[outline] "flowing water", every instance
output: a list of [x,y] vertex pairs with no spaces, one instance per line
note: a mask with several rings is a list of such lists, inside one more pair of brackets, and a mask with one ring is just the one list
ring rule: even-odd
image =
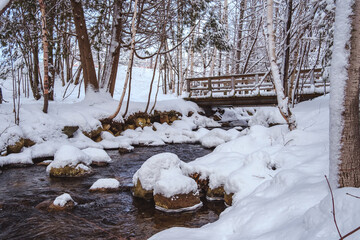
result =
[[[80,179],[50,178],[46,173],[45,167],[35,165],[30,167],[6,169],[0,172],[0,239],[117,239],[145,239],[162,230],[175,226],[198,227],[210,222],[217,220],[219,215],[225,208],[223,202],[207,202],[203,200],[204,206],[196,211],[179,213],[164,213],[154,209],[154,203],[132,197],[129,189],[132,184],[132,176],[145,160],[158,153],[165,152],[172,152],[178,155],[181,160],[188,162],[193,160],[210,152],[199,145],[185,144],[175,144],[158,147],[138,147],[130,154],[120,154],[116,151],[107,151],[113,160],[109,166],[94,168],[95,174],[89,177]],[[72,211],[51,212],[34,208],[40,203],[46,200],[52,200],[65,192],[70,194],[78,204]],[[123,187],[121,192],[113,193],[91,193],[87,190],[98,178],[118,178]]]

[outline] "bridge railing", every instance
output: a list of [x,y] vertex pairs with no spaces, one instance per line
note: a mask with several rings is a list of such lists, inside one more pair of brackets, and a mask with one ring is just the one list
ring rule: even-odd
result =
[[[224,96],[243,96],[250,95],[248,96],[261,95],[274,95],[275,93],[273,84],[271,80],[271,76],[270,72],[264,73],[263,71],[258,73],[253,73],[233,75],[187,78],[187,92],[189,93],[189,97],[201,97]],[[298,90],[302,93],[328,92],[326,88],[328,89],[329,83],[323,83],[321,75],[322,69],[310,69],[308,70],[301,70],[300,73],[296,72],[291,76],[295,81],[298,77],[299,86]]]

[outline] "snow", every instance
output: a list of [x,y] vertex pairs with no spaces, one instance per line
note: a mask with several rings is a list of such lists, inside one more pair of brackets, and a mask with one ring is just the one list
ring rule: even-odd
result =
[[89,188],[92,190],[96,189],[107,188],[114,189],[119,188],[120,184],[119,181],[113,178],[102,178],[104,179],[99,179]]
[[1,10],[8,4],[10,0],[0,0],[0,10]]
[[330,137],[331,135],[330,144],[330,170],[329,179],[333,186],[337,186],[338,182],[338,169],[341,144],[341,135],[343,127],[342,115],[344,111],[344,103],[345,85],[348,78],[347,70],[348,66],[350,50],[349,44],[351,33],[351,17],[353,0],[346,0],[336,3],[334,30],[334,41],[330,74],[330,79],[332,86],[332,88],[337,90],[331,92],[330,103]]
[[18,154],[11,154],[7,156],[0,156],[0,167],[2,167],[6,165],[15,164],[29,164],[29,165],[33,164],[31,152],[30,150],[26,150]]
[[[328,175],[329,159],[329,95],[299,104],[292,110],[296,116],[298,125],[296,130],[289,132],[286,126],[281,125],[268,128],[258,125],[254,125],[245,133],[233,140],[218,146],[213,152],[182,167],[184,173],[200,172],[202,177],[210,177],[210,187],[215,187],[223,185],[227,193],[235,193],[233,199],[233,205],[221,213],[219,220],[199,228],[171,228],[154,235],[150,239],[154,240],[169,239],[194,239],[259,240],[283,239],[300,240],[327,239],[339,239],[333,220],[332,213],[331,197],[324,175]],[[359,220],[360,200],[346,194],[346,192],[360,197],[360,190],[353,188],[334,189],[336,216],[340,231],[344,235],[359,226]],[[348,237],[350,239],[359,239],[360,233],[358,232]]]
[[[53,168],[62,168],[68,165],[74,167],[78,165],[79,169],[80,168],[88,169],[85,165],[90,165],[91,164],[91,160],[90,156],[86,154],[86,153],[75,147],[70,145],[64,145],[60,147],[60,149],[55,153],[54,160],[47,167],[47,172],[48,172]],[[84,165],[82,164],[80,163],[84,163]]]
[[107,153],[107,152],[102,149],[94,148],[88,148],[81,150],[90,157],[90,161],[93,162],[104,162],[108,163],[111,162],[111,158],[110,157]]
[[74,201],[71,196],[67,193],[65,193],[59,196],[54,200],[53,204],[57,206],[63,207],[65,206],[67,202],[71,201],[74,202]]
[[197,183],[191,178],[183,175],[181,168],[173,167],[168,169],[160,169],[160,175],[155,184],[154,189],[154,194],[160,194],[164,196],[169,198],[178,194],[197,193]]
[[[161,178],[162,170],[167,170],[172,169],[173,173],[177,169],[181,171],[180,166],[185,163],[180,160],[176,154],[164,152],[164,153],[157,154],[151,157],[144,162],[139,170],[134,174],[133,179],[133,184],[136,185],[138,180],[140,180],[142,187],[146,190],[153,190],[157,181]],[[168,175],[166,172],[164,177]]]

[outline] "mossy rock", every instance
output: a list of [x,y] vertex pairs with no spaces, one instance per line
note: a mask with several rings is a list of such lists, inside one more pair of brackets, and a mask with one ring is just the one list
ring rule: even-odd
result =
[[200,191],[200,193],[205,195],[209,187],[208,188],[209,180],[208,178],[202,178],[200,173],[195,173],[197,172],[191,174],[188,176],[192,178],[193,179],[194,179],[198,186],[198,188]]
[[130,125],[125,125],[124,130],[131,129],[131,130],[135,130],[136,128],[136,126],[132,124],[128,124]]
[[193,116],[194,112],[193,111],[189,111],[187,114],[187,117],[189,117]]
[[225,194],[224,188],[223,186],[219,186],[219,187],[213,189],[209,187],[206,193],[206,195],[207,199],[212,200],[222,200],[224,198],[224,194]]
[[174,210],[188,208],[195,206],[201,203],[199,195],[193,192],[189,192],[191,193],[183,194],[177,194],[173,196],[169,197],[166,197],[160,194],[155,194],[154,199],[155,205],[163,209],[170,210]]
[[105,131],[110,130],[111,126],[111,124],[104,124],[102,125],[103,131]]
[[35,142],[30,139],[26,138],[24,140],[24,146],[26,147],[30,147],[36,144]]
[[228,206],[232,206],[233,197],[234,193],[231,193],[229,194],[225,192],[224,197],[225,204]]
[[89,132],[83,131],[83,134],[88,137],[94,140],[96,140],[97,137],[100,136],[101,132],[103,131],[102,127],[98,127],[98,128]]
[[91,175],[93,172],[90,166],[89,168],[88,166],[89,170],[87,170],[77,166],[75,167],[70,166],[66,166],[62,168],[51,168],[50,171],[50,176],[53,177],[85,177]]
[[67,138],[72,138],[74,133],[79,129],[79,126],[64,126],[64,128],[62,130],[63,133],[69,137]]
[[139,117],[135,119],[135,125],[136,127],[140,127],[142,128],[147,125],[147,119]]
[[136,197],[142,198],[146,200],[151,200],[153,197],[153,190],[145,190],[142,186],[139,178],[137,182],[137,183],[132,189],[133,196]]
[[20,153],[22,148],[24,147],[25,141],[23,138],[20,138],[16,143],[12,145],[8,145],[7,148],[7,154],[16,153]]
[[52,202],[48,208],[49,211],[66,211],[71,210],[75,207],[75,203],[73,201],[69,201],[62,207],[63,206],[54,205]]

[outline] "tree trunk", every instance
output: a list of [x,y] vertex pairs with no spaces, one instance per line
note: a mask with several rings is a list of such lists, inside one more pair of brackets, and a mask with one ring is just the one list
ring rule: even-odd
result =
[[114,114],[110,115],[108,119],[111,120],[115,118],[119,113],[122,105],[129,79],[130,75],[130,71],[132,71],[132,67],[135,50],[135,38],[137,30],[135,22],[137,13],[137,8],[138,0],[135,0],[134,6],[134,10],[131,27],[131,33],[132,37],[131,42],[131,47],[130,58],[128,64],[125,80],[123,89],[121,97],[117,108]]
[[42,33],[43,53],[44,75],[44,101],[43,112],[46,113],[48,112],[49,86],[49,79],[48,70],[49,58],[48,51],[49,53],[48,46],[47,32],[46,23],[46,8],[44,0],[39,0],[40,10],[41,10],[42,28]]
[[[343,187],[360,187],[360,143],[359,120],[359,100],[360,66],[360,1],[345,0],[347,1],[337,1],[336,8],[334,46],[332,59],[330,80],[332,85],[330,104],[330,178],[333,184]],[[348,14],[348,18],[343,16]]]
[[238,27],[236,51],[236,57],[235,62],[236,60],[235,67],[235,72],[236,74],[240,74],[240,65],[241,55],[242,39],[243,21],[245,8],[246,4],[246,0],[240,0],[240,13]]
[[96,72],[95,69],[89,40],[82,6],[81,1],[77,0],[71,0],[72,9],[73,13],[76,31],[79,48],[81,62],[83,69],[85,91],[87,91],[87,87],[91,87],[94,91],[98,91],[99,87],[96,76]]
[[276,61],[275,44],[275,35],[273,25],[273,0],[267,0],[267,26],[268,34],[267,32],[268,38],[268,51],[270,62],[270,66],[274,84],[277,97],[278,105],[281,114],[286,121],[290,130],[296,129],[296,124],[289,107],[288,101],[284,94],[284,90],[282,84],[279,68]]
[[123,0],[115,0],[115,6],[113,19],[112,40],[110,44],[109,51],[107,55],[106,63],[104,71],[103,78],[101,82],[103,89],[105,86],[112,96],[114,95],[114,92],[119,61],[120,51],[121,47],[122,37],[123,21],[121,15],[123,7]]
[[290,46],[291,32],[290,32],[292,21],[292,0],[288,0],[287,9],[287,19],[285,29],[285,37],[286,35],[284,47],[283,68],[282,70],[283,78],[283,82],[284,92],[285,96],[289,96],[288,74],[290,61]]

